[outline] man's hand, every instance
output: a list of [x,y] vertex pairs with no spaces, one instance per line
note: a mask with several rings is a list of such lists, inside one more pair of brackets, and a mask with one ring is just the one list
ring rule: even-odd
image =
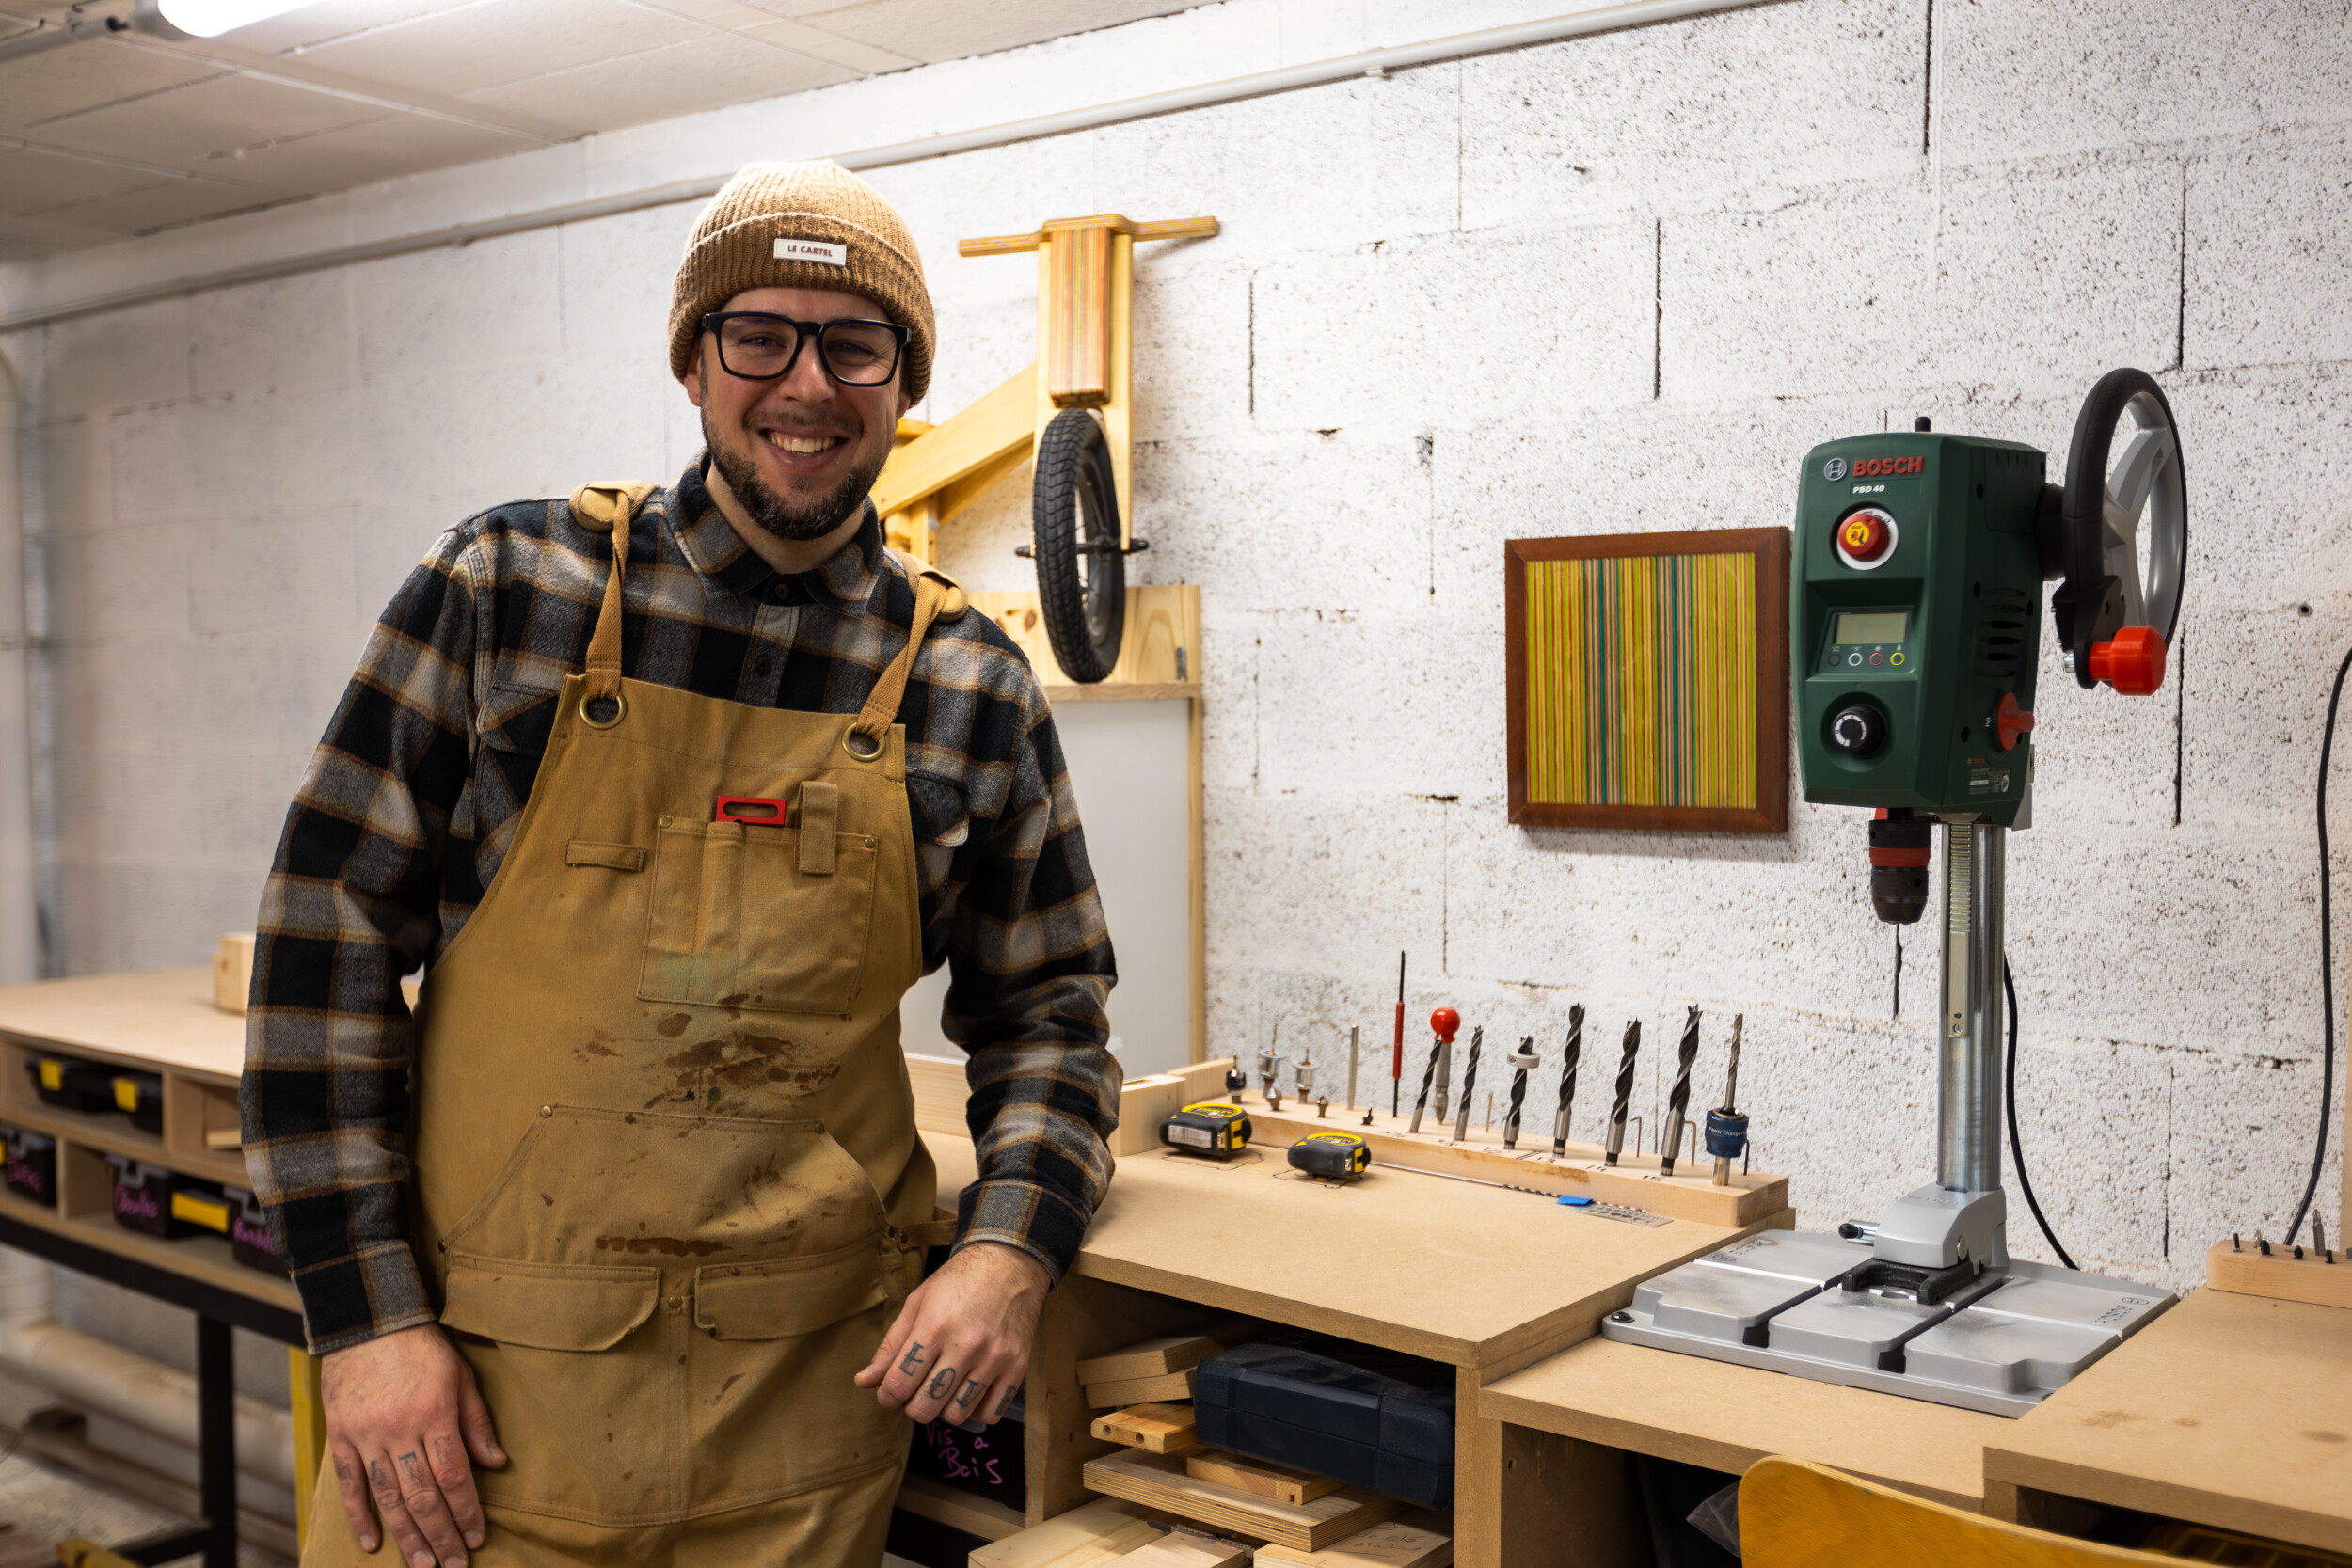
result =
[[870,1363],[853,1380],[858,1387],[874,1389],[884,1408],[903,1408],[911,1420],[996,1423],[1024,1379],[1050,1277],[1044,1265],[1013,1246],[977,1242],[961,1249],[911,1293]]
[[485,1539],[485,1525],[469,1461],[495,1470],[506,1463],[470,1369],[434,1324],[401,1330],[324,1356],[321,1386],[330,1454],[354,1535],[363,1552],[378,1548],[377,1512],[409,1568],[462,1568]]

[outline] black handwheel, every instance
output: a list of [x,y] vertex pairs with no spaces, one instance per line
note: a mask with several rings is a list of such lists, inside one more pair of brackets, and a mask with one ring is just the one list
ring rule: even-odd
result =
[[1033,494],[1034,553],[1041,610],[1055,658],[1072,680],[1089,684],[1104,679],[1116,666],[1124,635],[1124,560],[1111,453],[1101,422],[1086,408],[1068,408],[1055,415],[1038,446]]
[[[2119,369],[2101,378],[2085,401],[2074,429],[2061,498],[2061,546],[2065,580],[2053,603],[2061,638],[2080,686],[2092,688],[2091,649],[2127,626],[2149,626],[2168,644],[2176,640],[2186,558],[2186,501],[2179,436],[2169,405],[2153,378],[2136,369]],[[2119,456],[2113,449],[2129,418],[2129,437]]]

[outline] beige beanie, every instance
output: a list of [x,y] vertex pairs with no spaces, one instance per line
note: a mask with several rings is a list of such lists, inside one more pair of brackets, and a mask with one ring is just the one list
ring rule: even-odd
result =
[[874,187],[830,161],[747,164],[718,192],[697,221],[675,279],[669,326],[672,374],[682,378],[693,369],[703,317],[743,291],[764,287],[797,287],[846,291],[875,300],[892,321],[910,329],[903,385],[914,401],[927,391],[932,362],[934,317],[916,246],[901,216]]

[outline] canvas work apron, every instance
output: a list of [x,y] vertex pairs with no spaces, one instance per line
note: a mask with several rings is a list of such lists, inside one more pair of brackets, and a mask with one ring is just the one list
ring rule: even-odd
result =
[[[544,758],[511,846],[483,903],[430,972],[420,1005],[414,1148],[416,1246],[444,1327],[473,1370],[510,1464],[476,1475],[489,1521],[482,1568],[572,1564],[876,1564],[909,1444],[908,1421],[853,1385],[913,1284],[925,1243],[945,1239],[898,1036],[898,1004],[921,971],[920,920],[898,704],[929,623],[962,608],[953,584],[922,575],[912,637],[857,716],[766,709],[622,678],[619,654],[629,515],[648,487],[593,486],[573,497],[577,518],[613,522],[612,565],[583,673],[566,678]],[[364,1563],[325,1465],[304,1563]],[[378,1563],[399,1560],[388,1531]]]

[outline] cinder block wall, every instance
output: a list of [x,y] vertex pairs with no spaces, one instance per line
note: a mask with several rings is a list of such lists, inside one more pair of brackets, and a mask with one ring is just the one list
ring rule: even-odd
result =
[[[1221,217],[1219,239],[1148,247],[1138,267],[1140,577],[1203,586],[1211,1041],[1247,1051],[1272,1027],[1333,1057],[1351,1024],[1384,1037],[1401,947],[1414,1015],[1449,1001],[1498,1048],[1529,1032],[1555,1061],[1572,1002],[1594,1021],[1578,1135],[1597,1136],[1617,1030],[1631,1016],[1649,1026],[1637,1109],[1655,1126],[1683,1006],[1708,1008],[1698,1094],[1717,1094],[1730,1015],[1747,1018],[1741,1088],[1761,1164],[1791,1172],[1808,1223],[1867,1214],[1933,1173],[1932,924],[1914,928],[1908,961],[1869,911],[1860,815],[1798,806],[1783,838],[1524,831],[1505,823],[1501,543],[1511,536],[1787,523],[1800,455],[1816,441],[1910,420],[2064,449],[2081,394],[2116,364],[2157,372],[2184,426],[2195,549],[2174,683],[2152,702],[2077,691],[2045,650],[2036,826],[2011,842],[2009,926],[2024,1018],[2023,1123],[2033,1172],[2059,1233],[2087,1264],[2185,1285],[2217,1235],[2281,1227],[2302,1185],[2319,1110],[2317,879],[2312,793],[2329,673],[2352,637],[2345,529],[2352,519],[2351,36],[2329,0],[2249,8],[2198,0],[1792,0],[1730,14],[1469,59],[879,172],[926,246],[944,339],[930,418],[959,408],[1033,353],[1032,263],[957,259],[954,240],[1086,211]],[[56,814],[65,958],[74,972],[198,962],[219,929],[247,926],[289,791],[377,608],[437,531],[484,505],[602,478],[673,475],[699,443],[660,347],[668,277],[692,212],[677,207],[137,307],[0,341],[39,395],[61,755]],[[1259,69],[1303,7],[1235,0],[1095,40],[1200,55],[1202,77]],[[1025,586],[1025,473],[951,533],[946,563],[977,587]],[[2018,1251],[2047,1255],[2012,1195]],[[903,133],[845,122],[844,147]],[[1408,37],[1461,26],[1432,9]],[[2337,1212],[2333,1156],[2318,1210]]]

